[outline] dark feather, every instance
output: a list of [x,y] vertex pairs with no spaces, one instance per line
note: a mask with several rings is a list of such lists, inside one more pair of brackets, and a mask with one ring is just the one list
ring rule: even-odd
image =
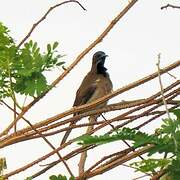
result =
[[89,86],[91,87],[87,88],[86,89],[83,93],[82,95],[82,91],[79,95],[77,92],[76,98],[74,102],[74,105],[72,106],[77,106],[82,105],[87,103],[90,98],[91,98],[94,93],[96,89],[96,86]]

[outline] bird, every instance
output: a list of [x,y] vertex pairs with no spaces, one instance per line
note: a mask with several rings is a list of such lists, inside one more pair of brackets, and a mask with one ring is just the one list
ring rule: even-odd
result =
[[[107,68],[104,66],[106,58],[109,56],[102,51],[98,51],[93,55],[92,60],[92,65],[90,70],[84,78],[81,84],[76,93],[75,101],[74,102],[73,107],[82,105],[90,103],[108,94],[112,91],[113,85],[109,75],[107,71]],[[61,145],[65,143],[71,131],[71,129],[69,130],[67,130],[61,142]],[[100,104],[95,108],[97,108],[104,107],[107,103],[107,101]],[[74,125],[75,123],[74,121],[70,123],[70,126]],[[80,113],[76,113],[72,116],[75,116],[83,112],[78,112]]]

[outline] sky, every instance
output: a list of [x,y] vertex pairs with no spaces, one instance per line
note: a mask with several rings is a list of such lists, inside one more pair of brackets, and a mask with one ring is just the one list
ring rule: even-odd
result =
[[[157,55],[161,52],[161,68],[180,59],[180,38],[179,34],[180,30],[179,22],[180,14],[180,10],[169,8],[161,11],[160,7],[169,3],[176,5],[180,4],[177,0],[149,0],[151,1],[143,0],[137,2],[133,8],[121,19],[103,40],[103,41],[88,53],[83,59],[60,84],[49,93],[28,112],[25,117],[33,123],[64,111],[68,109],[72,106],[75,96],[76,91],[80,84],[83,78],[90,69],[92,55],[97,51],[101,50],[108,54],[106,65],[112,81],[114,90],[130,83],[156,71]],[[35,29],[30,38],[38,43],[43,52],[47,43],[59,42],[58,52],[67,56],[62,59],[66,62],[65,66],[69,66],[83,50],[98,37],[116,15],[121,11],[128,1],[124,0],[87,0],[85,1],[81,0],[82,5],[88,10],[84,12],[76,3],[67,4],[56,9]],[[63,1],[53,0],[31,0],[26,1],[20,0],[7,0],[1,2],[0,11],[0,21],[10,29],[10,33],[17,43],[22,40],[36,21],[40,19],[45,12],[53,5]],[[20,143],[14,146],[10,146],[1,150],[0,156],[5,156],[7,159],[8,170],[14,170],[15,168],[23,165],[50,151],[49,147],[40,140],[35,141],[28,141],[28,143]],[[143,86],[143,88],[136,88],[127,93],[122,94],[113,99],[109,102],[118,102],[124,100],[130,100],[147,97],[151,95],[159,90],[159,84],[157,78],[156,80]],[[92,178],[94,180],[113,179],[117,179],[123,176],[125,180],[130,180],[140,175],[129,168],[121,166],[99,176]],[[0,130],[6,127],[12,120],[13,115],[5,108],[1,106],[0,114],[1,120]],[[67,172],[61,164],[38,178],[38,180],[48,179],[47,177],[52,174],[58,174],[61,170]],[[36,166],[29,171],[21,173],[9,179],[12,180],[23,179],[40,167]],[[52,82],[63,70],[56,70],[53,72],[48,73],[48,81]],[[165,74],[162,78],[164,86],[168,85],[173,78]],[[115,148],[119,148],[119,144],[113,142],[111,147],[107,146],[107,152],[111,152]],[[178,69],[171,72],[178,78],[180,77]],[[56,145],[58,145],[58,139],[48,138]],[[98,148],[95,154],[102,153],[102,148]],[[75,165],[71,161],[70,165],[76,172]],[[89,157],[97,157],[90,153]],[[24,126],[23,122],[19,127]],[[88,161],[93,162],[93,158]],[[155,122],[154,126],[158,126]]]

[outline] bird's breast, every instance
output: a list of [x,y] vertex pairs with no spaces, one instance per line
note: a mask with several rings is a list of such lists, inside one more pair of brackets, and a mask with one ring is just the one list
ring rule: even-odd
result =
[[[96,89],[94,93],[90,99],[89,99],[88,103],[89,103],[108,94],[112,91],[112,84],[109,78],[108,79],[103,77],[98,77],[100,78],[95,79],[94,84],[96,87]],[[105,103],[106,105],[106,102]]]

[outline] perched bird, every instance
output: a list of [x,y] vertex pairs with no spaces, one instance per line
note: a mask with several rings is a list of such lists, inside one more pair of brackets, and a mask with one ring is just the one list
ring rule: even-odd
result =
[[[76,93],[76,97],[73,106],[79,106],[85,104],[90,103],[97,99],[106,95],[112,91],[112,83],[110,79],[108,72],[107,74],[107,70],[104,66],[107,55],[103,52],[101,51],[97,51],[93,56],[92,62],[92,66],[90,72],[86,75],[81,84],[79,88]],[[62,140],[61,145],[65,143],[71,131],[72,130],[68,130],[65,134]],[[108,103],[106,102],[105,102],[97,106],[96,108],[97,108],[105,106]],[[72,122],[71,121],[70,126],[71,126],[76,123]],[[76,115],[78,114],[74,114],[74,116]]]

